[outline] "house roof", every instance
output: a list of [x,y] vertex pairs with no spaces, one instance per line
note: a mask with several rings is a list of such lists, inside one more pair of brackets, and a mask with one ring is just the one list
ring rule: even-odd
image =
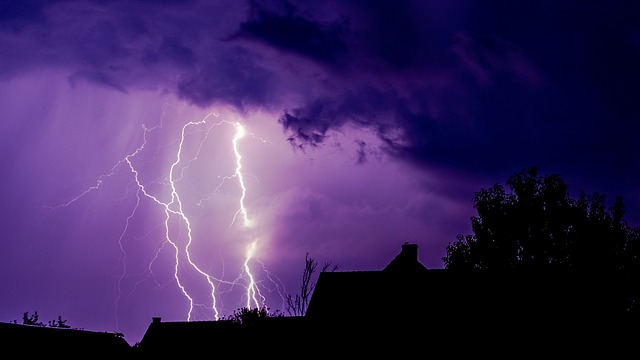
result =
[[89,354],[112,355],[126,355],[131,353],[131,347],[120,333],[100,332],[66,328],[49,327],[8,323],[0,323],[1,350],[6,353],[23,353],[27,351],[30,356],[44,355],[48,357],[52,354],[58,354],[71,357],[82,354],[84,356],[93,357]]
[[572,318],[583,317],[585,312],[603,318],[620,315],[612,310],[621,308],[613,303],[626,288],[625,284],[606,274],[581,274],[551,271],[516,271],[499,273],[476,271],[457,272],[444,269],[428,269],[418,262],[418,245],[405,243],[397,256],[381,271],[366,271],[326,272],[320,273],[306,313],[307,317],[314,319],[348,319],[399,323],[462,321],[482,317],[507,321],[515,316],[541,321],[557,315],[561,318]]
[[301,317],[290,317],[279,316],[264,318],[249,325],[240,324],[231,320],[203,321],[162,321],[160,317],[153,318],[151,323],[140,342],[135,348],[136,355],[163,355],[179,351],[180,355],[209,353],[214,354],[257,355],[266,351],[262,348],[268,348],[283,339],[289,339],[289,341],[300,341],[302,323],[306,320]]
[[436,272],[427,269],[418,259],[418,244],[403,243],[399,254],[394,257],[385,268],[379,271],[368,271],[324,272],[320,273],[306,313],[307,317],[314,319],[360,318],[375,319],[383,319],[402,309],[419,307],[424,301],[424,290],[428,282],[438,281],[434,276]]

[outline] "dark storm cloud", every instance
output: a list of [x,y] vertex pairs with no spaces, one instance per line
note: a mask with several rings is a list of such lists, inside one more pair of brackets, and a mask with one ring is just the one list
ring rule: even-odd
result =
[[240,108],[267,107],[280,113],[279,121],[297,148],[322,145],[332,130],[338,130],[348,124],[368,129],[377,135],[390,155],[430,168],[465,168],[472,174],[489,171],[500,176],[524,166],[535,165],[551,169],[568,167],[584,176],[601,177],[603,172],[621,177],[625,187],[640,181],[640,156],[636,142],[639,131],[637,97],[640,80],[640,9],[635,2],[525,1],[327,1],[321,2],[289,1],[209,2],[205,1],[133,2],[116,1],[0,2],[0,44],[14,55],[0,59],[0,73],[7,78],[45,64],[67,71],[72,81],[86,80],[119,90],[162,88],[203,107],[222,101]]
[[[342,15],[345,20],[349,51],[344,54],[347,69],[336,69],[330,84],[333,88],[321,97],[310,98],[304,105],[286,111],[279,121],[290,131],[300,147],[322,141],[329,130],[353,123],[373,129],[387,145],[392,154],[419,162],[448,163],[452,160],[470,165],[486,166],[486,160],[505,149],[491,147],[488,137],[502,138],[504,134],[518,135],[528,128],[519,126],[518,119],[529,122],[535,103],[528,100],[542,89],[538,71],[519,48],[497,34],[478,36],[469,33],[468,22],[472,14],[458,3],[448,8],[436,2],[378,2],[352,2]],[[477,151],[485,149],[485,164],[479,164],[477,159],[464,157],[470,147],[475,147]]]
[[0,27],[11,28],[16,30],[28,23],[44,20],[43,8],[47,5],[48,1],[44,0],[40,1],[23,1],[1,0],[0,3]]
[[346,30],[341,22],[320,23],[315,20],[307,19],[296,13],[296,8],[291,4],[285,1],[275,3],[279,5],[276,9],[267,8],[274,3],[252,1],[250,12],[250,19],[240,24],[238,32],[229,39],[251,39],[262,42],[279,49],[290,52],[333,65],[338,64],[347,47],[342,39],[342,33]]
[[144,65],[152,65],[165,62],[170,62],[182,68],[191,68],[197,61],[195,52],[186,45],[185,45],[181,39],[175,36],[165,36],[159,46],[145,49],[144,53],[141,60]]
[[253,62],[251,55],[244,50],[237,48],[221,54],[216,55],[212,54],[211,59],[196,70],[183,73],[177,85],[177,91],[179,95],[198,105],[206,106],[215,101],[221,101],[241,109],[257,106],[266,106],[277,96],[272,91],[270,84],[273,80],[273,73]]
[[[233,44],[225,43],[223,39],[236,30],[239,22],[246,12],[243,2],[172,1],[166,2],[136,1],[51,1],[47,2],[12,2],[0,4],[6,11],[0,21],[0,43],[3,48],[11,49],[11,55],[0,60],[0,73],[6,78],[18,76],[37,68],[66,72],[72,81],[86,80],[119,90],[160,88],[178,94],[197,104],[205,106],[217,101],[225,102],[245,92],[254,92],[234,101],[236,105],[254,102],[260,104],[265,101],[263,87],[269,83],[268,76],[254,62],[254,56]],[[228,94],[221,94],[225,90],[229,90]],[[213,89],[220,85],[220,91]]]
[[69,81],[72,85],[76,85],[78,81],[82,80],[94,83],[103,86],[108,87],[127,94],[127,90],[119,84],[113,79],[108,75],[102,72],[93,72],[79,71],[69,76]]
[[[278,16],[263,10],[241,28],[241,33],[250,35],[255,41],[294,55],[303,55],[316,60],[323,58],[303,50],[307,37],[285,43],[278,35],[285,29],[294,29],[294,22],[313,30],[314,39],[340,39],[347,47],[332,57],[340,59],[340,66],[331,67],[336,61],[325,61],[326,71],[314,86],[325,86],[325,91],[284,112],[280,120],[298,147],[317,145],[325,141],[327,132],[350,123],[373,129],[387,145],[390,154],[430,167],[466,168],[473,173],[508,171],[533,164],[572,171],[597,179],[604,173],[625,179],[621,185],[630,186],[640,179],[640,163],[636,142],[639,131],[637,98],[640,75],[640,12],[637,4],[629,2],[597,3],[584,4],[576,1],[548,2],[462,1],[447,3],[432,1],[367,1],[347,3],[332,2],[324,7],[334,6],[333,18],[323,19],[297,1]],[[332,22],[341,24],[339,33],[323,25]]]
[[285,129],[289,129],[292,133],[290,141],[299,148],[303,148],[309,145],[315,146],[323,142],[329,130],[340,128],[349,122],[357,125],[374,129],[382,136],[397,125],[386,116],[396,117],[394,113],[389,111],[398,106],[397,99],[392,95],[371,87],[359,86],[354,89],[336,89],[333,96],[327,95],[320,97],[309,99],[305,106],[285,111],[279,120]]

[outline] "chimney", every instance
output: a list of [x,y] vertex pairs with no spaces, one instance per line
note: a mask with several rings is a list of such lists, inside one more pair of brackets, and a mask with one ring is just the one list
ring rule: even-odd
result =
[[401,251],[401,256],[407,261],[418,261],[418,245],[414,243],[410,243],[406,242],[402,244]]
[[152,317],[152,323],[155,324],[159,324],[161,321],[161,317]]
[[400,272],[419,272],[423,271],[427,269],[424,265],[419,262],[418,257],[418,244],[406,242],[402,244],[401,251],[383,270],[385,271]]

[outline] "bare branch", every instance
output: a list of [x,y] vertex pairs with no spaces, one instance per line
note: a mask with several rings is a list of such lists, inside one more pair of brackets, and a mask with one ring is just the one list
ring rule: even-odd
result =
[[[287,307],[286,309],[289,314],[295,316],[303,316],[306,312],[312,294],[315,287],[315,285],[312,281],[312,276],[316,271],[318,263],[314,258],[309,257],[309,253],[306,253],[305,260],[305,266],[303,272],[300,293],[295,295],[295,297],[287,294]],[[322,271],[324,271],[331,266],[331,262],[325,262]],[[334,266],[333,271],[335,271],[339,266]]]

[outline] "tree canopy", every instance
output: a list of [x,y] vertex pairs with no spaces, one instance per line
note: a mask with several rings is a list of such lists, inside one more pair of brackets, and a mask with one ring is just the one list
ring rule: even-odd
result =
[[475,193],[472,201],[478,215],[471,218],[472,234],[466,235],[459,234],[456,241],[446,247],[447,254],[443,259],[446,269],[458,270],[473,269],[502,271],[512,269],[559,269],[580,272],[612,272],[626,276],[637,276],[640,269],[640,229],[632,227],[624,219],[625,210],[622,198],[617,196],[612,207],[607,208],[604,195],[597,193],[589,194],[581,190],[576,200],[570,197],[567,185],[559,174],[539,175],[537,167],[531,167],[511,175],[506,182],[512,192],[508,192],[499,183]]

